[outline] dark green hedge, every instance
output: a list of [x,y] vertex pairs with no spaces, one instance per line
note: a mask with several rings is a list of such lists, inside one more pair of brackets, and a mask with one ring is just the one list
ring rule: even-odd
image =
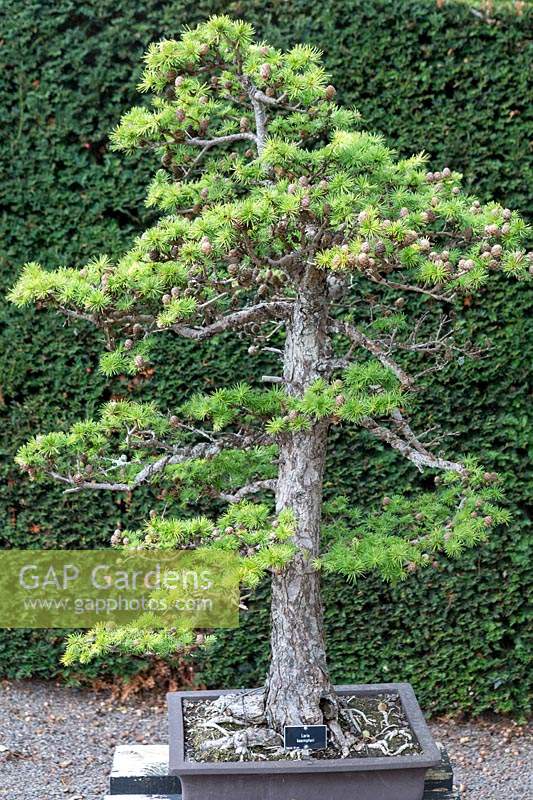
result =
[[[506,4],[488,21],[472,13],[469,4],[428,0],[342,0],[331,2],[246,0],[242,2],[95,0],[4,0],[0,62],[0,160],[3,179],[0,184],[0,286],[7,290],[22,262],[35,258],[48,265],[77,264],[97,252],[118,253],[148,218],[142,204],[151,163],[118,158],[106,151],[107,134],[123,111],[135,102],[140,60],[147,43],[221,10],[243,15],[276,45],[308,40],[322,48],[343,102],[357,104],[371,127],[383,131],[403,154],[425,148],[437,164],[462,169],[484,199],[491,195],[527,213],[531,166],[528,144],[527,72],[531,57],[531,6],[519,14]],[[433,380],[423,418],[457,432],[459,449],[474,449],[496,468],[509,471],[509,492],[516,511],[514,524],[455,568],[443,560],[435,571],[392,591],[370,578],[352,586],[331,580],[326,587],[331,662],[335,680],[411,679],[426,705],[437,712],[460,708],[474,713],[489,708],[521,714],[525,708],[527,681],[525,596],[527,563],[525,518],[527,422],[526,378],[529,361],[525,323],[527,299],[522,288],[503,283],[464,309],[468,324],[474,335],[490,334],[495,346],[488,359]],[[1,426],[0,547],[88,547],[106,544],[118,518],[138,520],[153,500],[146,491],[128,506],[111,496],[64,498],[56,486],[33,485],[21,479],[11,460],[16,449],[31,433],[58,428],[91,411],[125,384],[106,385],[94,371],[97,348],[92,330],[68,327],[48,313],[20,313],[5,304],[0,310],[0,422]],[[229,382],[258,366],[247,364],[245,348],[229,339],[197,348],[164,340],[153,383],[128,387],[135,394],[170,407],[192,388]],[[394,457],[360,438],[346,437],[335,442],[330,455],[329,487],[342,488],[359,503],[415,481],[412,471]],[[268,602],[262,593],[237,635],[224,638],[201,668],[208,684],[250,684],[261,680],[265,659]],[[0,632],[0,676],[58,675],[61,640],[56,633]],[[132,673],[144,662],[112,658],[86,672]]]

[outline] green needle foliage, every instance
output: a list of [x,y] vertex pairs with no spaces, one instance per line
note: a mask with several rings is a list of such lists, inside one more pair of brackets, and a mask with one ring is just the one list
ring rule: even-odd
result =
[[[102,490],[129,492],[146,483],[163,489],[170,508],[197,502],[202,496],[230,503],[217,519],[154,515],[142,530],[114,532],[112,544],[118,547],[156,549],[190,547],[232,550],[241,558],[243,584],[254,588],[266,573],[286,570],[297,552],[293,539],[297,523],[293,510],[246,498],[275,490],[279,448],[318,426],[346,425],[366,430],[420,468],[444,472],[435,489],[418,496],[384,498],[380,508],[360,512],[338,498],[325,509],[322,550],[314,567],[354,579],[373,570],[393,583],[430,564],[438,550],[454,557],[485,539],[493,525],[508,522],[497,477],[471,459],[456,463],[434,452],[410,427],[406,411],[424,404],[421,358],[433,359],[431,369],[445,366],[462,347],[454,338],[454,315],[440,311],[488,284],[495,273],[524,280],[532,263],[523,246],[529,231],[519,215],[497,203],[483,204],[461,188],[461,174],[446,167],[431,172],[424,153],[400,160],[379,135],[362,130],[358,111],[339,107],[317,49],[299,44],[287,52],[255,41],[250,24],[220,16],[149,48],[140,90],[151,94],[151,104],[129,110],[112,135],[113,147],[127,154],[143,149],[157,158],[160,165],[148,190],[147,205],[162,214],[118,261],[102,255],[81,266],[65,266],[52,272],[35,263],[27,264],[9,296],[16,305],[45,304],[72,319],[88,320],[102,332],[106,350],[99,365],[103,375],[149,375],[151,354],[165,332],[200,341],[230,330],[251,336],[250,356],[283,344],[283,333],[303,295],[307,275],[322,276],[329,309],[323,322],[332,346],[323,363],[313,365],[311,380],[297,391],[276,375],[273,388],[258,388],[242,383],[192,398],[176,410],[119,399],[105,405],[97,419],[78,422],[67,432],[38,435],[20,450],[16,461],[35,479],[56,478],[71,492]],[[164,655],[202,643],[189,630],[161,630],[147,624],[142,630],[102,628],[70,639],[65,661],[86,660],[113,650]],[[400,309],[411,294],[424,299],[420,320],[408,323]]]

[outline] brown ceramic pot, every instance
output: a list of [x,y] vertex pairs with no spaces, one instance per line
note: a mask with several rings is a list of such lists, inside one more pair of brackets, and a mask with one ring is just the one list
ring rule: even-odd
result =
[[390,684],[358,685],[337,687],[338,694],[355,695],[373,695],[385,692],[399,694],[408,721],[421,747],[421,753],[408,756],[335,759],[315,759],[292,761],[200,763],[185,759],[183,712],[183,699],[212,699],[235,691],[176,692],[169,694],[170,749],[169,768],[170,774],[179,776],[182,786],[183,800],[422,800],[426,770],[440,763],[441,755],[429,731],[411,686],[406,683]]

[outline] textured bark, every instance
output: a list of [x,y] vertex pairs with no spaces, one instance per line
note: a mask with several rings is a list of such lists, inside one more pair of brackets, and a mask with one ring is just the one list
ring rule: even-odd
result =
[[[287,435],[280,448],[279,473],[276,495],[277,511],[290,507],[295,514],[296,526],[294,541],[298,548],[297,556],[287,568],[272,578],[271,636],[271,662],[266,689],[266,715],[270,726],[281,733],[284,725],[320,724],[334,711],[335,697],[328,674],[323,631],[323,614],[319,576],[311,563],[319,552],[323,478],[328,432],[328,423],[320,421],[307,431]],[[309,266],[303,279],[287,331],[284,358],[284,377],[289,394],[300,395],[319,376],[318,367],[328,352],[327,323],[327,291],[325,274]]]

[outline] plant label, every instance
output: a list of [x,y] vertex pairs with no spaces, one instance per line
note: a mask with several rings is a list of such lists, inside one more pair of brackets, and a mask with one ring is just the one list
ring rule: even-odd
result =
[[286,750],[295,749],[321,750],[327,748],[327,727],[324,725],[314,725],[310,726],[285,726],[284,731],[284,747]]

